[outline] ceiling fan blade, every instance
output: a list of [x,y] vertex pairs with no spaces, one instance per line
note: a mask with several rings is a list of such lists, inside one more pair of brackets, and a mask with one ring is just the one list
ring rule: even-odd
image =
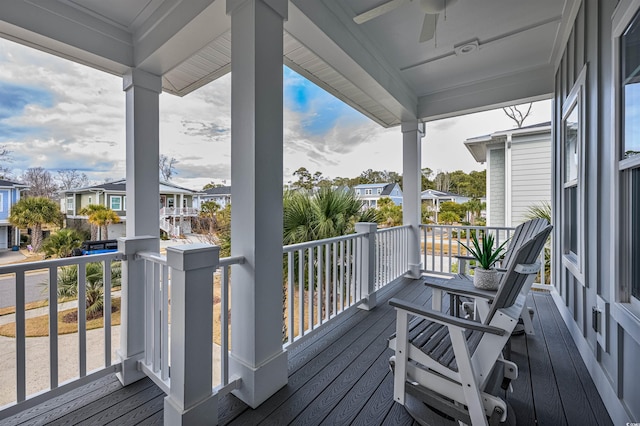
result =
[[438,14],[425,14],[425,16],[419,40],[420,43],[425,42],[430,40],[434,37],[436,29],[438,17]]
[[405,4],[410,2],[412,0],[391,0],[383,4],[358,15],[353,18],[354,22],[358,24],[361,24],[382,15],[391,11]]

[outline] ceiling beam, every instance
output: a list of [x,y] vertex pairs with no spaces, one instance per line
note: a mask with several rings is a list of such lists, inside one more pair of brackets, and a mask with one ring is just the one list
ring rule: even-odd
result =
[[550,64],[545,66],[506,75],[499,76],[491,79],[473,83],[420,97],[418,105],[418,118],[422,121],[432,121],[464,114],[479,112],[498,108],[510,105],[551,98],[554,90],[554,66]]

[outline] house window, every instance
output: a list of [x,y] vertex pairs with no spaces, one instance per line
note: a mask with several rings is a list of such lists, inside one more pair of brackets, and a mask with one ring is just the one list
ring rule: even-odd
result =
[[563,264],[581,282],[585,282],[583,273],[584,241],[584,202],[585,159],[584,120],[584,90],[587,70],[585,65],[562,108],[561,145],[563,190],[562,195],[562,236]]
[[377,191],[378,196],[380,193],[381,195],[382,189],[382,188],[378,188]]
[[92,198],[90,195],[88,198],[88,204],[92,204]]
[[117,211],[121,211],[122,209],[122,197],[120,196],[111,196],[110,201],[110,206],[111,210]]
[[370,195],[372,194],[372,190],[370,189],[365,189],[365,195]]
[[71,197],[67,197],[66,202],[68,212],[73,210],[74,199]]
[[620,295],[620,302],[630,302],[640,310],[640,264],[637,260],[640,255],[640,50],[638,46],[640,42],[640,11],[637,11],[626,26],[620,35],[619,42],[618,70],[619,80],[618,95],[619,121],[618,134],[619,140],[618,167],[620,175],[619,195],[620,205],[620,225],[619,229],[621,242],[619,259],[620,275],[623,291]]

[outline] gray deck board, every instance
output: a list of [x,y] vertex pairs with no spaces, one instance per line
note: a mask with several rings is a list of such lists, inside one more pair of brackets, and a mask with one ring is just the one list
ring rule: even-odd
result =
[[[418,282],[400,279],[378,295],[378,307],[372,311],[352,310],[330,322],[315,335],[289,351],[289,383],[254,411],[232,395],[220,399],[218,423],[222,425],[290,424],[313,425],[415,425],[403,407],[393,401],[393,378],[387,361],[392,352],[387,347],[387,338],[395,329],[395,311],[387,303],[389,298],[394,297],[430,305],[431,292]],[[610,425],[611,421],[568,331],[550,296],[535,292],[527,302],[537,310],[533,322],[536,336],[513,336],[511,346],[511,359],[519,365],[519,378],[511,383],[515,392],[504,394],[516,415],[517,425],[551,424],[555,425],[588,424]],[[1,421],[2,425],[35,424],[158,425],[163,424],[164,395],[148,378],[123,388],[112,374]]]

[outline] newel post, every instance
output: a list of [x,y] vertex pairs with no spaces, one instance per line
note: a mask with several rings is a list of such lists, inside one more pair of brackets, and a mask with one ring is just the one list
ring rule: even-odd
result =
[[364,302],[358,306],[360,309],[370,310],[376,307],[375,276],[375,258],[376,251],[375,244],[377,228],[377,223],[360,222],[355,224],[356,233],[363,234],[364,240],[361,246],[360,260],[361,262],[361,289]]
[[190,425],[217,424],[218,413],[217,397],[212,394],[213,274],[219,263],[219,247],[206,244],[190,244],[167,248],[167,263],[171,269],[171,380],[170,391],[164,402],[164,425]]
[[145,295],[145,274],[144,261],[135,259],[135,254],[142,251],[159,252],[159,238],[151,236],[139,236],[135,237],[122,238],[118,239],[118,251],[124,254],[125,259],[122,263],[121,315],[120,349],[117,353],[121,366],[121,371],[116,374],[121,383],[126,386],[145,377],[144,373],[138,369],[138,362],[144,355]]

